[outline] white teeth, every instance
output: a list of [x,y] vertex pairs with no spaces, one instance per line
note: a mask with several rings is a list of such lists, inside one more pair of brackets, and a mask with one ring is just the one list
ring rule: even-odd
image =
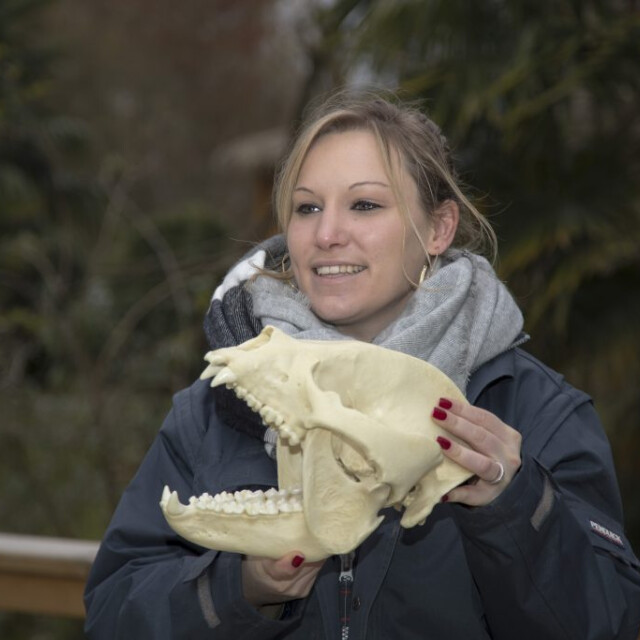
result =
[[185,506],[180,503],[177,492],[175,491],[171,492],[168,486],[165,486],[163,492],[161,503],[164,507],[167,513],[173,516],[179,516],[183,514],[186,508]]
[[264,505],[264,510],[261,512],[268,515],[276,515],[278,512],[278,507],[277,507],[275,502],[271,500],[267,500]]
[[219,371],[213,379],[210,384],[211,387],[216,387],[224,384],[228,386],[235,384],[237,380],[237,376],[232,370],[226,367]]
[[227,365],[227,360],[228,360],[227,356],[216,351],[209,351],[205,356],[205,358],[211,365],[224,367],[223,366]]
[[252,393],[247,393],[244,399],[249,408],[256,412],[258,412],[262,406],[262,404]]
[[282,437],[287,440],[291,446],[296,446],[300,443],[300,439],[298,435],[291,429],[286,425],[284,424],[279,427],[279,432]]
[[[199,511],[212,511],[231,515],[246,514],[250,516],[267,515],[276,515],[280,513],[291,513],[303,511],[302,498],[302,490],[299,486],[288,490],[278,490],[272,487],[265,492],[261,490],[254,491],[246,490],[238,491],[234,493],[222,492],[213,496],[205,492],[199,497],[192,496],[189,500],[189,505]],[[162,503],[169,514],[177,516],[183,514],[187,507],[180,503],[176,492],[171,492],[167,487],[163,494]]]
[[332,265],[328,266],[324,266],[318,267],[315,270],[317,274],[322,276],[325,275],[348,274],[354,274],[363,271],[365,267],[357,265]]
[[200,378],[202,380],[215,377],[224,367],[217,365],[210,365],[201,373]]
[[272,426],[276,429],[282,425],[285,419],[277,412],[272,408],[264,405],[259,409],[259,413],[262,418],[265,425],[268,426]]

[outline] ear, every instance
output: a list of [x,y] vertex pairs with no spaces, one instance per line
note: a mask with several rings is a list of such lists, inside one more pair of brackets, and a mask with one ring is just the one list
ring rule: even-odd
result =
[[459,208],[457,203],[452,200],[446,200],[432,213],[432,224],[426,245],[429,255],[441,255],[452,243],[456,233],[459,221]]

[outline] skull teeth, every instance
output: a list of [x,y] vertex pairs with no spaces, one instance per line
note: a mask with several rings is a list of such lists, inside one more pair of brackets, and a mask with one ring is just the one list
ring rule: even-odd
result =
[[223,359],[209,355],[207,357],[211,363],[201,376],[202,379],[214,376],[209,386],[214,387],[225,385],[228,389],[232,389],[238,398],[244,401],[252,411],[259,413],[265,425],[274,429],[293,446],[297,446],[300,442],[300,435],[285,424],[285,418],[274,409],[265,405],[255,396],[245,388],[237,384],[237,375],[227,366],[222,367]]
[[166,509],[167,513],[174,516],[178,516],[184,514],[185,506],[180,503],[178,496],[176,491],[171,492],[169,487],[165,486],[162,497],[161,504],[164,504]]
[[228,367],[225,367],[218,371],[210,384],[211,387],[216,387],[222,385],[230,386],[235,384],[237,380],[236,374]]
[[233,493],[225,492],[212,496],[206,492],[198,497],[190,497],[189,504],[196,509],[228,514],[246,514],[251,516],[264,515],[277,515],[283,513],[301,512],[303,508],[301,489],[285,490],[277,490],[273,488],[266,491],[259,490],[255,491],[244,490]]
[[264,404],[255,396],[246,389],[238,384],[233,383],[226,386],[233,389],[237,397],[245,402],[252,410],[260,415],[266,427],[271,427],[278,432],[282,437],[289,440],[291,446],[296,446],[300,441],[299,435],[285,424],[285,419],[278,411]]

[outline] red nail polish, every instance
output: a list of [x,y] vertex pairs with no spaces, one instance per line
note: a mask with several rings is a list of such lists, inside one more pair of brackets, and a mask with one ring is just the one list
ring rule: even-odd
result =
[[436,439],[436,440],[441,447],[442,449],[447,450],[451,447],[451,441],[444,437],[440,436],[439,435]]
[[443,410],[438,408],[434,408],[432,414],[433,417],[438,420],[445,420],[447,417],[447,413]]
[[294,568],[298,568],[304,561],[304,557],[302,556],[297,555],[292,559],[291,563]]
[[443,409],[451,409],[452,407],[452,402],[449,400],[445,398],[440,398],[438,405]]
[[449,498],[447,494],[444,494],[441,499],[441,503],[445,503],[448,502]]

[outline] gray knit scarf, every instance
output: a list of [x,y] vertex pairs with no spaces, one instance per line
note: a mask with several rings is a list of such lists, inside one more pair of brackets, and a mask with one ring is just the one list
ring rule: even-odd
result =
[[[512,347],[522,333],[523,317],[516,303],[485,258],[465,251],[449,250],[441,258],[439,268],[417,289],[401,315],[374,339],[372,343],[423,359],[443,371],[464,393],[469,376],[484,363]],[[312,312],[304,295],[285,282],[263,275],[249,281],[262,268],[276,268],[286,250],[283,236],[276,236],[259,245],[232,268],[215,292],[205,322],[205,329],[212,348],[235,345],[256,335],[265,325],[270,324],[298,339],[335,340],[348,338],[331,325],[323,322]]]

